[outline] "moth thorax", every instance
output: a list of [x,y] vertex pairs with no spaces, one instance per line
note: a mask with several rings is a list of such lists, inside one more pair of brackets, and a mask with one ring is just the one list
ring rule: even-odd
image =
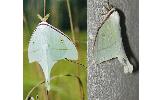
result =
[[38,24],[49,24],[47,22],[43,21]]

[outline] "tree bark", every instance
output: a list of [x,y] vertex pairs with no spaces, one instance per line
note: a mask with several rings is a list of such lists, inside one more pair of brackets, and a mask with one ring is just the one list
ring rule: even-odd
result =
[[[109,3],[115,7],[119,13],[120,17],[121,31],[124,46],[126,53],[128,57],[132,62],[135,68],[134,72],[131,74],[126,74],[125,75],[123,66],[121,65],[117,59],[110,60],[96,66],[93,64],[93,58],[92,47],[94,40],[92,40],[88,38],[88,67],[89,65],[88,72],[88,100],[138,100],[139,98],[139,75],[138,71],[139,43],[139,1],[137,0],[110,0]],[[101,14],[103,9],[103,5],[105,5],[107,0],[88,0],[87,3],[87,17],[88,35],[95,35],[97,32],[98,27],[100,26],[103,21],[103,18]],[[134,60],[131,59],[133,58]]]

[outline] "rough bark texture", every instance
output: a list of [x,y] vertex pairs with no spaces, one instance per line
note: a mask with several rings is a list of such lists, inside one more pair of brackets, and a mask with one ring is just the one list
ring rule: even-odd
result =
[[[88,100],[138,100],[139,98],[139,81],[138,64],[139,58],[138,60],[139,54],[139,5],[139,1],[137,0],[110,0],[110,4],[117,8],[120,16],[120,20],[122,35],[124,46],[128,57],[132,62],[135,67],[135,69],[134,73],[130,74],[124,74],[124,69],[117,59],[115,59],[108,61],[96,66],[93,62],[92,47],[94,40],[88,38],[88,67],[89,65],[88,72]],[[97,32],[98,27],[100,26],[103,21],[104,16],[100,14],[104,13],[104,10],[103,5],[105,5],[107,0],[88,0],[87,3],[88,12],[87,10],[88,30],[88,34],[95,35]]]

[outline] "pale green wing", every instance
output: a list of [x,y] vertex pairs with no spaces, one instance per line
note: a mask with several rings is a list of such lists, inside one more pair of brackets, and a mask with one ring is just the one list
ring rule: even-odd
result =
[[66,35],[51,25],[45,22],[41,22],[37,27],[32,36],[29,44],[28,53],[29,62],[38,62],[41,66],[45,75],[46,81],[46,86],[49,91],[50,87],[49,82],[50,80],[50,72],[52,68],[53,65],[59,60],[66,58],[73,60],[77,60],[78,58],[78,54],[77,50],[75,46]]
[[[133,68],[133,67],[129,62],[126,55],[123,47],[121,34],[120,23],[120,18],[118,12],[114,10],[112,13],[109,14],[107,18],[99,29],[95,39],[94,51],[94,55],[96,63],[98,64],[104,62],[102,61],[106,61],[114,58],[118,58],[120,62],[120,63],[124,65],[124,67],[128,65],[129,65],[129,68],[126,72],[126,68],[124,68],[124,71],[127,73],[127,71],[131,72],[132,72]],[[125,62],[126,59],[126,64]]]
[[110,17],[106,20],[102,26],[98,31],[96,38],[95,49],[95,56],[97,63],[101,63],[102,62],[116,57],[117,56],[117,52],[119,52],[120,45],[121,41],[120,32],[120,26],[117,24],[119,24],[118,20],[115,20],[110,14]]
[[48,26],[46,27],[47,31],[46,33],[48,33],[48,40],[49,52],[49,56],[51,56],[51,59],[54,60],[58,60],[66,58],[73,60],[77,60],[78,58],[78,53],[76,48],[74,44],[70,39],[70,38],[65,35],[64,33],[57,29],[51,26]]

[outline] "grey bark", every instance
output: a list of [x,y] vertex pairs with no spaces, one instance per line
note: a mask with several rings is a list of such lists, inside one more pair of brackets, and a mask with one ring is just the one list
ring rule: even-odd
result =
[[[126,53],[128,57],[131,61],[135,67],[134,69],[135,69],[133,73],[131,74],[124,74],[124,69],[117,59],[115,59],[108,61],[96,66],[93,63],[92,46],[94,41],[92,38],[92,40],[88,38],[88,67],[89,65],[88,72],[88,100],[138,100],[139,98],[139,81],[138,64],[139,58],[138,60],[139,54],[139,5],[139,1],[137,0],[110,0],[110,4],[117,8],[120,16],[120,20],[122,35],[124,45]],[[98,27],[100,26],[103,21],[103,16],[100,14],[104,12],[103,5],[105,5],[107,0],[88,0],[87,3],[87,17],[88,35],[93,34],[91,35],[95,35],[97,32]]]

